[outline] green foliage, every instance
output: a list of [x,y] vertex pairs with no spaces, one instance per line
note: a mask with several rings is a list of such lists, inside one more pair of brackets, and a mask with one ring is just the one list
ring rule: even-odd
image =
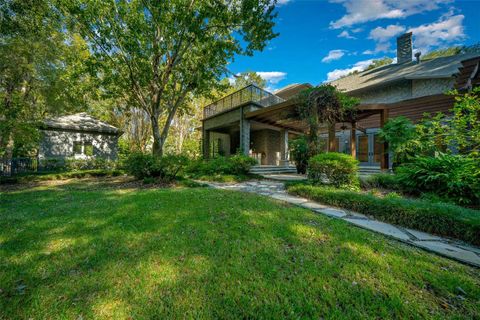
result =
[[393,59],[388,57],[383,57],[385,58],[377,59],[373,60],[372,63],[364,70],[370,70],[381,66],[393,64]]
[[421,57],[426,60],[442,57],[452,56],[454,55],[468,53],[479,53],[480,51],[480,44],[478,43],[472,45],[466,46],[455,46],[446,48],[442,48],[431,51]]
[[297,173],[301,174],[305,174],[307,169],[308,162],[309,156],[308,142],[306,137],[302,135],[294,139],[289,140],[289,146],[290,154],[292,158],[296,165]]
[[324,84],[317,87],[305,90],[297,96],[297,110],[301,118],[307,122],[309,128],[307,138],[310,157],[323,151],[319,136],[321,124],[326,123],[331,126],[338,122],[345,121],[353,121],[356,117],[356,108],[361,100],[351,97],[340,91],[332,85],[328,84]]
[[[131,153],[124,162],[124,168],[127,173],[132,175],[138,179],[153,178],[166,183],[174,181],[182,173],[183,173],[188,164],[188,160],[185,156],[171,155],[164,156],[160,158],[149,154],[139,153]],[[145,180],[150,182],[150,179]]]
[[203,176],[228,175],[241,175],[245,176],[249,174],[249,170],[257,163],[255,159],[241,154],[239,154],[229,157],[223,157],[221,156],[213,158],[213,159],[192,161],[188,169],[188,172],[198,177]]
[[93,169],[97,169],[112,170],[117,168],[117,162],[106,159],[100,158],[88,158],[86,159],[66,159],[64,162],[64,169],[71,171],[86,170]]
[[396,175],[392,174],[382,173],[371,175],[360,179],[360,184],[363,189],[380,188],[391,190],[400,190],[400,186]]
[[429,192],[437,195],[448,201],[450,200],[460,204],[480,204],[480,165],[477,159],[469,158],[459,155],[453,155],[441,154],[436,157],[419,157],[408,163],[401,166],[397,169],[397,178],[402,188],[408,192],[418,194],[424,192]]
[[358,179],[357,175],[358,169],[358,161],[349,155],[341,153],[330,152],[317,155],[311,158],[308,163],[308,177],[315,183],[321,183],[326,179],[328,183],[336,187],[343,187],[354,188],[358,187]]
[[403,116],[399,116],[388,120],[379,132],[379,137],[384,141],[388,142],[390,151],[393,151],[393,160],[396,165],[409,160],[418,148],[418,142],[416,139],[416,130],[414,124],[407,118]]
[[94,56],[98,73],[103,75],[102,84],[112,96],[121,97],[126,96],[131,103],[145,111],[151,123],[153,138],[153,154],[162,155],[172,121],[177,113],[185,108],[192,96],[204,96],[219,86],[219,80],[225,72],[226,65],[239,55],[253,55],[254,51],[263,50],[269,40],[277,36],[273,31],[275,16],[275,3],[268,0],[242,1],[231,4],[221,1],[192,1],[188,3],[182,0],[161,1],[153,0],[135,1],[76,1],[60,2],[59,7],[69,21],[88,41]]
[[444,236],[456,238],[476,245],[480,245],[480,216],[478,211],[464,208],[453,205],[438,203],[432,203],[427,201],[403,199],[395,196],[391,197],[380,198],[370,194],[364,194],[357,192],[325,187],[304,185],[297,184],[293,186],[289,187],[288,191],[294,194],[311,199],[326,204],[343,208],[364,214],[369,215],[381,220],[406,227],[424,231]]

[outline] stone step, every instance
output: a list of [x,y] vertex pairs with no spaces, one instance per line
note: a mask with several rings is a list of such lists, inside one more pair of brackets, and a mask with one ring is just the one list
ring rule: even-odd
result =
[[268,174],[287,173],[296,173],[296,168],[292,166],[287,167],[283,167],[270,165],[268,166],[255,166],[250,169],[250,172],[256,174]]

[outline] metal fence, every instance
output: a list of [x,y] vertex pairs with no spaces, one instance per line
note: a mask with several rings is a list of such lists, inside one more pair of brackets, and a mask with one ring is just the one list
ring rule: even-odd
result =
[[248,86],[222,98],[204,108],[204,118],[207,118],[221,112],[229,110],[248,102],[253,102],[262,106],[266,107],[285,101],[285,100],[277,96],[254,85],[248,85]]
[[0,176],[13,176],[19,174],[26,173],[37,172],[39,168],[39,162],[38,158],[22,157],[23,158],[0,159]]

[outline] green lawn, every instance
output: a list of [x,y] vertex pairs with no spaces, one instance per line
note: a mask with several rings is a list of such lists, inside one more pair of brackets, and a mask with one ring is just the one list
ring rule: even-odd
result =
[[199,318],[346,318],[480,318],[480,276],[478,270],[424,252],[329,218],[256,195],[200,188],[154,189],[117,189],[95,186],[82,182],[39,187],[0,194],[0,319],[45,319],[132,318],[136,319]]

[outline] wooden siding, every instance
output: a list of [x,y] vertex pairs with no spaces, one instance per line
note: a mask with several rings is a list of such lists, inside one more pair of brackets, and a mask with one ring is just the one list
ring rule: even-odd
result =
[[[435,114],[439,112],[445,113],[449,113],[453,106],[454,100],[451,96],[440,95],[434,96],[404,101],[394,104],[388,106],[389,114],[389,118],[394,118],[400,116],[404,116],[410,119],[415,123],[419,122],[423,117],[424,113]],[[380,115],[374,115],[370,117],[359,121],[357,126],[364,128],[378,128],[380,125]]]

